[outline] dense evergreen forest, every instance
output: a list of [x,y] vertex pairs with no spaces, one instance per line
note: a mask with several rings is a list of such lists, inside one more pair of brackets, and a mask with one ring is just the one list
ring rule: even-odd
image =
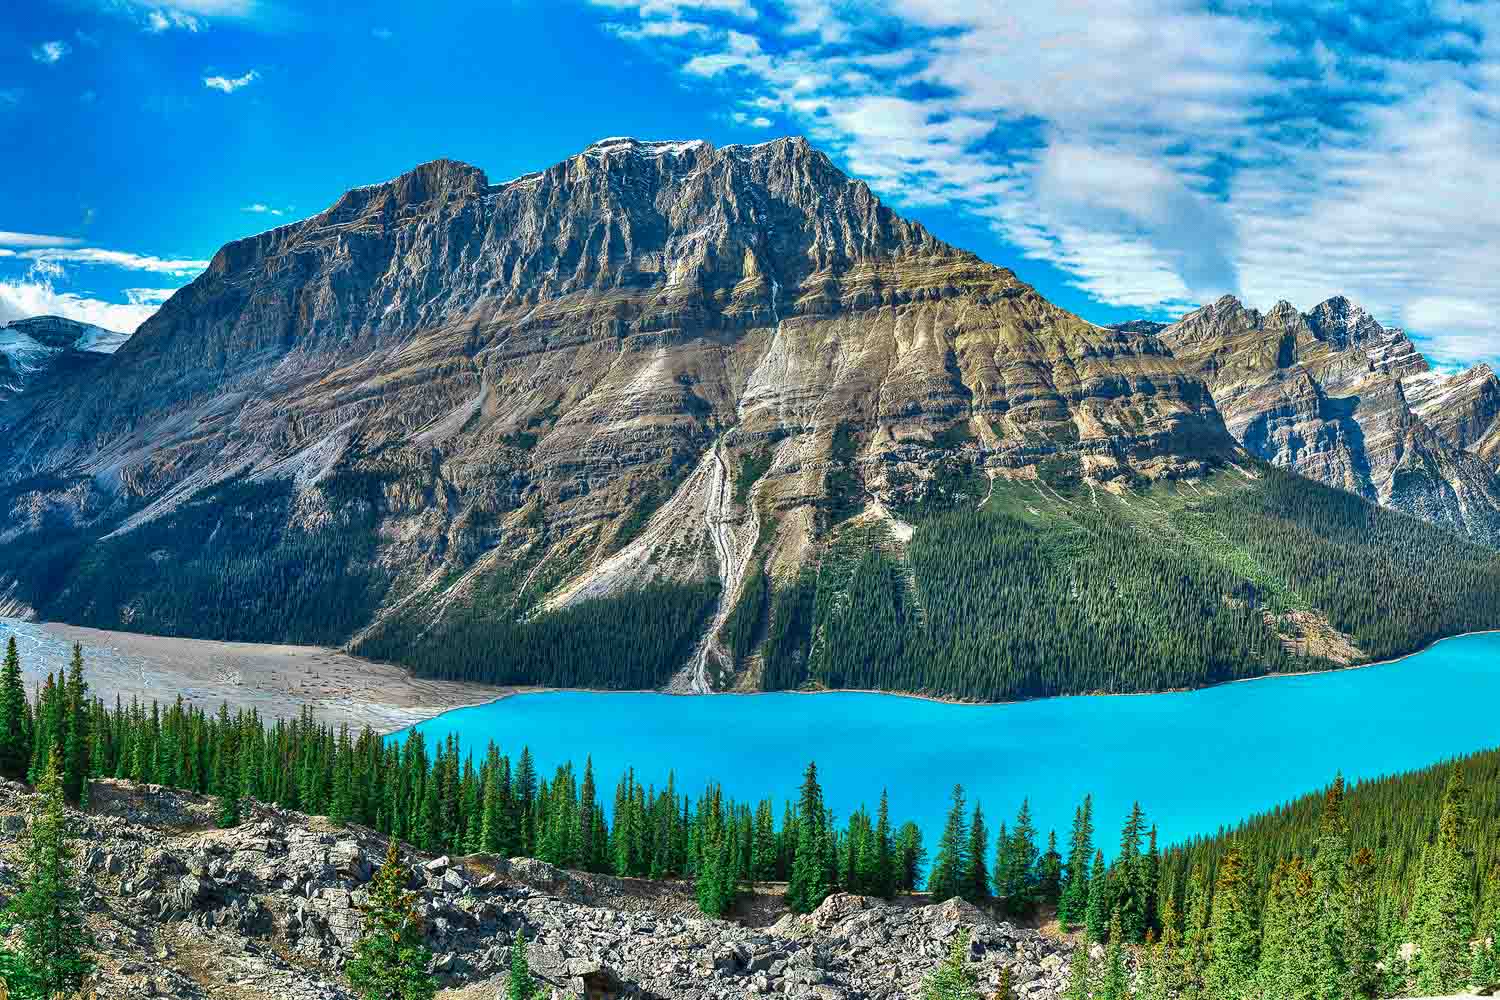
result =
[[769,690],[805,686],[910,691],[984,700],[1004,700],[1059,694],[1185,688],[1269,673],[1328,668],[1330,664],[1283,627],[1279,618],[1299,611],[1322,616],[1369,660],[1410,652],[1442,635],[1500,626],[1500,554],[1444,530],[1267,466],[1250,478],[1225,472],[1204,484],[1165,484],[1123,496],[1079,486],[958,481],[955,501],[907,510],[916,528],[905,550],[877,529],[861,526],[843,530],[816,566],[774,591],[764,651],[763,685]]
[[824,804],[816,766],[809,763],[794,801],[735,802],[712,782],[697,795],[626,772],[607,800],[588,761],[541,776],[527,749],[513,760],[492,743],[477,757],[452,739],[430,748],[415,730],[398,739],[319,724],[309,716],[268,722],[251,711],[207,713],[183,704],[110,707],[90,696],[79,648],[65,676],[47,678],[35,701],[28,700],[13,639],[0,678],[0,775],[34,782],[55,773],[68,799],[86,805],[89,778],[107,776],[160,783],[217,797],[219,822],[233,826],[252,798],[372,827],[430,851],[533,856],[563,866],[634,876],[692,879],[704,913],[725,915],[746,885],[785,881],[787,906],[806,913],[839,890],[887,897],[925,885],[935,899],[959,896],[1019,920],[1048,919],[1107,947],[1102,963],[1076,948],[1069,997],[1098,1000],[1334,1000],[1442,993],[1500,982],[1500,849],[1500,750],[1346,790],[1342,782],[1230,830],[1163,851],[1139,803],[1123,819],[1118,840],[1095,841],[1098,818],[1085,797],[1064,842],[1036,830],[1026,803],[997,825],[955,785],[949,815],[929,858],[918,827],[892,820],[882,792],[877,806],[839,820]]

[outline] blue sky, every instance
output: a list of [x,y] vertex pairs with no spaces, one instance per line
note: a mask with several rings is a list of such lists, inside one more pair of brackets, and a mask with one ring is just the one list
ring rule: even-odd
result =
[[0,320],[48,310],[131,330],[225,242],[323,209],[349,186],[383,180],[440,155],[478,164],[496,181],[554,163],[604,135],[751,143],[784,134],[805,134],[894,205],[948,240],[1015,269],[1052,299],[1097,322],[1174,315],[1228,291],[1263,309],[1284,298],[1305,309],[1333,293],[1348,293],[1386,323],[1410,328],[1435,360],[1450,364],[1500,357],[1500,5],[1492,3],[1337,3],[1015,0],[958,4],[944,0],[520,0],[341,3],[280,0],[18,0],[0,29]]

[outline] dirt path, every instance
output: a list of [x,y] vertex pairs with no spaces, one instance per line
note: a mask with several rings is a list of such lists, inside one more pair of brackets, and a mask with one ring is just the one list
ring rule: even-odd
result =
[[188,702],[213,711],[225,701],[233,708],[256,708],[264,718],[293,717],[308,706],[320,720],[360,727],[367,724],[381,731],[396,731],[455,707],[490,701],[508,692],[503,688],[415,678],[397,666],[373,662],[323,647],[225,642],[165,637],[0,618],[0,644],[14,634],[28,685],[41,682],[49,672],[65,670],[74,641],[83,645],[87,679],[93,693],[112,704],[117,696],[123,700],[171,702],[180,694]]

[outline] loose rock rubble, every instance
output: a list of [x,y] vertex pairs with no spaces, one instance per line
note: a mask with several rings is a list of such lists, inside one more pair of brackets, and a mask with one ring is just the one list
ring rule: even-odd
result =
[[[704,918],[691,910],[692,886],[567,872],[536,861],[483,856],[459,859],[410,854],[410,876],[444,998],[486,1000],[504,995],[510,943],[518,929],[526,932],[534,972],[560,997],[729,998],[777,996],[842,1000],[916,997],[923,977],[939,962],[962,927],[971,930],[970,959],[983,987],[997,985],[1002,967],[1010,967],[1018,998],[1037,1000],[1058,997],[1064,985],[1068,945],[1015,927],[958,900],[926,907],[836,894],[809,916],[785,915],[762,927]],[[77,816],[86,902],[99,956],[98,996],[310,1000],[353,1000],[339,973],[359,936],[369,882],[385,851],[385,838],[361,827],[333,828],[323,819],[262,807],[234,830],[214,829],[210,801],[160,788],[105,780],[92,784],[90,814]],[[14,852],[28,793],[21,785],[0,782],[0,892],[15,890]],[[767,916],[769,898],[764,893],[745,909],[748,923]]]

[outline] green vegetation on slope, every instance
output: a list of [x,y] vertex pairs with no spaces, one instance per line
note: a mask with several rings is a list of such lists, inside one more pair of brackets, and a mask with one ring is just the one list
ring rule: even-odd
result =
[[[1414,651],[1440,635],[1500,625],[1500,554],[1444,530],[1272,468],[1262,468],[1254,479],[1226,472],[1203,484],[1168,484],[1119,496],[1081,486],[1061,491],[1044,483],[998,482],[982,505],[927,503],[908,512],[916,528],[905,553],[862,537],[839,536],[809,576],[784,587],[773,597],[764,682],[767,689],[815,686],[915,691],[991,701],[1093,691],[1122,692],[1191,687],[1269,673],[1325,668],[1333,664],[1320,656],[1290,651],[1273,617],[1293,611],[1315,611],[1373,659]],[[978,484],[964,482],[966,495],[986,496]]]

